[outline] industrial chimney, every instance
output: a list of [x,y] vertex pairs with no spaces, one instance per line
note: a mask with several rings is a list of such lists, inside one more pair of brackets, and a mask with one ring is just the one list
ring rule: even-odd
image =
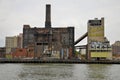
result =
[[45,24],[45,28],[51,28],[51,6],[52,5],[48,4],[46,6],[46,17]]

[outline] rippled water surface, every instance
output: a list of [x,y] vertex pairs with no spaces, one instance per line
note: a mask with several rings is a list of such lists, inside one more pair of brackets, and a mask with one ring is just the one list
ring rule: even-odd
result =
[[0,80],[120,80],[120,65],[115,65],[99,64],[0,64]]

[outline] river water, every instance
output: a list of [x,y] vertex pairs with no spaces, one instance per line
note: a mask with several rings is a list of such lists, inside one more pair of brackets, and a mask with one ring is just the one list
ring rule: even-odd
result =
[[120,65],[110,64],[112,65],[106,64],[0,64],[0,80],[120,80]]

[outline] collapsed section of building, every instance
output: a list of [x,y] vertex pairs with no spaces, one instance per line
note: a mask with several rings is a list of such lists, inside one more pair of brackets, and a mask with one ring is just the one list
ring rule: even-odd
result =
[[46,6],[46,15],[45,28],[35,27],[31,27],[28,25],[24,25],[23,28],[23,48],[24,48],[28,49],[29,53],[34,53],[34,58],[42,58],[47,57],[45,58],[49,57],[58,58],[67,59],[72,57],[74,52],[74,27],[59,27],[55,28],[51,27],[51,7],[48,3]]

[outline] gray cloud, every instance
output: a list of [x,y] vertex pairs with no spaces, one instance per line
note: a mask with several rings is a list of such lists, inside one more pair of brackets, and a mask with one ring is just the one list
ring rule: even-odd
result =
[[[112,43],[116,40],[120,40],[119,34],[120,34],[119,28],[120,22],[119,18],[120,16],[120,4],[119,6],[120,0],[0,0],[0,46],[4,46],[5,38],[7,36],[13,36],[18,34],[22,32],[23,24],[28,24],[32,26],[33,27],[44,27],[45,15],[45,4],[51,4],[52,10],[52,25],[56,27],[60,27],[75,26],[75,39],[84,34],[87,30],[87,21],[90,19],[94,19],[95,17],[102,18],[100,17],[105,17],[105,34],[107,37],[111,42]],[[84,44],[86,41],[86,40],[82,42],[79,44]]]

